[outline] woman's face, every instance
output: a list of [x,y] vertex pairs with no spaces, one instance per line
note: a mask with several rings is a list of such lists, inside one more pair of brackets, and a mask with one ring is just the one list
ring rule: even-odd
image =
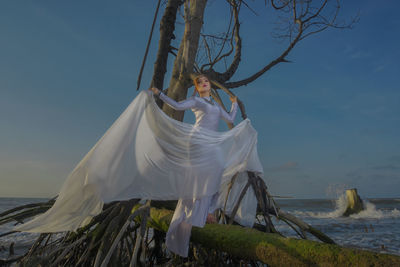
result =
[[211,88],[209,80],[208,81],[207,77],[201,76],[197,78],[196,88],[199,93],[204,93],[209,92]]

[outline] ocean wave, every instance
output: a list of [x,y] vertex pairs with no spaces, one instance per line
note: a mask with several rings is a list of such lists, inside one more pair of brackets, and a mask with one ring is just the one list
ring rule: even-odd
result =
[[[356,214],[349,215],[349,218],[356,219],[375,219],[396,218],[400,218],[400,210],[395,208],[391,210],[387,210],[377,209],[375,205],[367,200],[363,200],[364,210]],[[301,211],[297,211],[293,212],[297,215],[320,219],[335,218],[343,217],[344,212],[346,211],[347,205],[347,199],[344,193],[335,201],[335,210],[328,212],[323,212]]]
[[396,218],[400,217],[400,212],[399,210],[395,208],[392,210],[385,210],[377,209],[375,205],[369,202],[364,200],[364,210],[356,214],[354,214],[350,215],[351,218],[356,219],[377,219],[392,218]]
[[368,199],[368,201],[373,203],[376,204],[392,205],[396,205],[399,204],[400,200],[400,199],[394,198],[370,198],[372,199]]

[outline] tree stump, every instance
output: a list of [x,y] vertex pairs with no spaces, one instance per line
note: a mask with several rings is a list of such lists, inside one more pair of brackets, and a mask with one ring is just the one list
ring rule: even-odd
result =
[[350,216],[351,214],[355,214],[360,212],[360,211],[364,210],[364,207],[363,202],[357,192],[357,189],[355,188],[351,189],[348,189],[346,190],[347,206],[346,210],[343,215],[344,216]]

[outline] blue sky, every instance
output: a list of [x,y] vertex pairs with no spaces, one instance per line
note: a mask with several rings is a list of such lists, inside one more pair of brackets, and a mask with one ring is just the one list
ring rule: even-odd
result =
[[[260,157],[265,169],[266,182],[273,194],[304,198],[336,197],[336,192],[355,186],[362,197],[400,197],[400,192],[400,85],[399,19],[396,12],[400,7],[399,1],[385,1],[384,5],[372,0],[359,2],[347,1],[343,3],[342,18],[348,18],[360,12],[360,20],[352,30],[329,30],[305,40],[297,46],[288,58],[292,63],[281,64],[250,85],[233,90],[245,103],[248,115],[258,132]],[[136,82],[153,17],[156,1],[9,1],[0,1],[0,197],[50,197],[56,194],[68,174],[103,134],[136,95]],[[262,67],[281,51],[285,44],[271,38],[271,17],[265,15],[256,4],[249,1],[259,13],[259,17],[246,10],[242,15],[243,57],[241,66],[233,80],[243,78]],[[205,29],[216,32],[224,25],[222,2],[213,0],[207,6]],[[158,23],[142,81],[142,88],[146,88],[150,82],[158,39]],[[185,116],[187,121],[194,120],[189,111]]]

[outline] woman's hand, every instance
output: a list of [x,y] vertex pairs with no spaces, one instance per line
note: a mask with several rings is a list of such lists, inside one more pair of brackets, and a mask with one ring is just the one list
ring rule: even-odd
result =
[[237,102],[237,96],[232,96],[231,98],[230,96],[230,101],[233,103]]
[[148,89],[148,90],[152,91],[155,95],[159,95],[160,94],[160,90],[158,88],[152,87]]

